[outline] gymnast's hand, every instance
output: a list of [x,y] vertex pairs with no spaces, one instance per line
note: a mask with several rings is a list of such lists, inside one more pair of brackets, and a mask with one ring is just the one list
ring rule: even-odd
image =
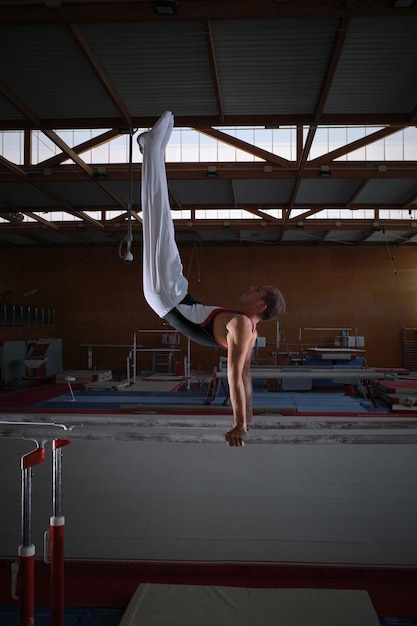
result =
[[225,438],[228,446],[244,446],[245,444],[244,439],[247,431],[245,426],[239,426],[235,426],[225,434]]

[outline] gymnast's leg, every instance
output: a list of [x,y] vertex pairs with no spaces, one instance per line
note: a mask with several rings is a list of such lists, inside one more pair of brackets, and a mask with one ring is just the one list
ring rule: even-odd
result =
[[174,121],[172,113],[167,110],[150,131],[142,134],[138,138],[139,146],[143,154],[141,200],[142,206],[143,232],[143,289],[145,298],[150,306],[162,318],[179,303],[183,300],[188,291],[188,283],[183,274],[183,268],[176,243],[170,207],[165,167],[165,150],[171,135]]

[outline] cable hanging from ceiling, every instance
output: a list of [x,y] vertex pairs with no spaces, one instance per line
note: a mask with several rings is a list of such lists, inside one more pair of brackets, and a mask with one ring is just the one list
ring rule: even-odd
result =
[[132,223],[133,188],[133,135],[135,131],[131,127],[129,130],[129,158],[128,181],[128,197],[127,220],[127,233],[121,241],[119,245],[119,257],[127,263],[131,263],[134,259],[133,254],[131,251],[131,246],[133,242]]

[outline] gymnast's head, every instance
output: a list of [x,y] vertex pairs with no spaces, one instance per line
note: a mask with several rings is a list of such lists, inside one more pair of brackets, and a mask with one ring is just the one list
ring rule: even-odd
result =
[[241,311],[249,315],[255,311],[261,320],[266,321],[270,321],[276,319],[285,312],[286,306],[284,298],[282,294],[276,287],[268,285],[269,286],[252,286],[241,296],[239,301]]
[[263,299],[267,307],[261,317],[262,321],[269,321],[274,320],[285,313],[286,307],[285,299],[280,291],[276,287],[270,286],[265,287],[266,292],[262,299]]

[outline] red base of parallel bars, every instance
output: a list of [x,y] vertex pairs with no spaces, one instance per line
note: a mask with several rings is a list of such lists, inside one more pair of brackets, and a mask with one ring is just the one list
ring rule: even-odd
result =
[[18,564],[19,566],[17,584],[17,591],[20,603],[19,612],[19,626],[33,626],[34,622],[34,573],[35,545],[29,546],[20,546]]
[[51,612],[51,626],[63,626],[64,622],[64,538],[65,520],[63,516],[61,517],[52,517],[50,528],[50,565],[51,569],[50,574]]

